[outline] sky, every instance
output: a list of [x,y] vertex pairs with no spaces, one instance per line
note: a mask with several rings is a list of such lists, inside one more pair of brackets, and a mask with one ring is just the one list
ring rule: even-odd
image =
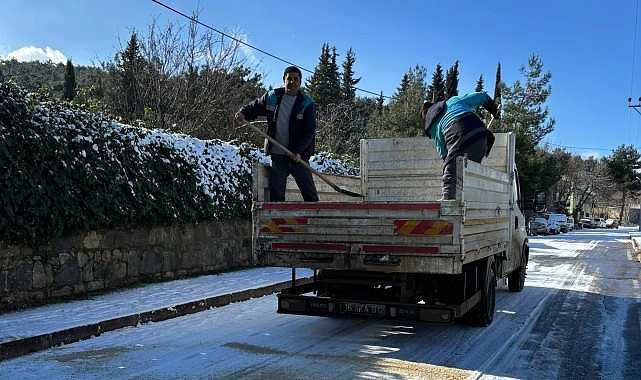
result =
[[[501,63],[501,78],[509,86],[524,79],[520,69],[527,66],[531,55],[539,56],[545,72],[550,71],[552,93],[544,105],[555,122],[555,130],[543,139],[553,148],[560,147],[575,155],[600,157],[608,156],[621,145],[631,145],[641,152],[641,108],[629,107],[641,103],[641,28],[638,24],[639,0],[616,1],[577,0],[529,2],[509,0],[477,1],[473,0],[447,1],[332,0],[296,2],[277,0],[158,0],[169,7],[189,15],[199,9],[201,22],[223,33],[242,37],[250,47],[244,49],[249,58],[258,60],[266,76],[265,85],[281,86],[283,68],[292,63],[302,68],[304,81],[315,68],[324,42],[337,49],[339,66],[349,48],[356,54],[355,77],[360,78],[358,97],[381,93],[392,97],[404,75],[417,65],[427,68],[429,83],[437,63],[446,70],[459,60],[459,94],[474,92],[478,78],[483,75],[486,90],[493,91],[497,65]],[[185,25],[188,20],[151,0],[1,0],[0,5],[0,59],[71,61],[76,65],[93,65],[110,60],[127,42],[132,31],[145,34],[154,20],[161,26],[168,24]]]

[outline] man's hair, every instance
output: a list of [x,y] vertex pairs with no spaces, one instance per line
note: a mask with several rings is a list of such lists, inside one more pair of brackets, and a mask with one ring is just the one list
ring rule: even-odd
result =
[[426,101],[422,104],[421,109],[419,113],[419,116],[422,116],[422,114],[427,113],[427,112],[429,109],[434,103],[433,103],[429,101]]
[[290,73],[298,73],[302,82],[302,73],[300,69],[298,67],[294,66],[288,66],[284,71],[283,76],[283,80],[284,80],[287,74]]

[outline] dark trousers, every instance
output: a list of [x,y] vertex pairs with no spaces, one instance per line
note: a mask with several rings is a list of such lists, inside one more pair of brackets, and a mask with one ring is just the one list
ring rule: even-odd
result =
[[445,140],[448,153],[444,163],[442,182],[443,180],[442,195],[442,199],[446,200],[451,199],[455,199],[456,195],[457,168],[456,161],[456,157],[461,156],[465,156],[472,161],[480,163],[488,152],[487,129],[481,120],[475,115],[471,114],[452,123],[445,133]]
[[287,155],[271,154],[271,165],[269,189],[270,191],[270,201],[275,202],[284,202],[287,177],[291,174],[296,182],[305,202],[316,202],[319,200],[311,172],[302,164],[293,162]]

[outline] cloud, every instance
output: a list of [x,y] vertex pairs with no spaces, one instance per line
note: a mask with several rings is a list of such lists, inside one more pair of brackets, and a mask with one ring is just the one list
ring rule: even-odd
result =
[[47,47],[44,49],[33,46],[26,46],[13,51],[7,54],[6,59],[15,59],[20,62],[35,61],[40,61],[45,62],[50,61],[54,63],[66,63],[67,57],[60,51]]

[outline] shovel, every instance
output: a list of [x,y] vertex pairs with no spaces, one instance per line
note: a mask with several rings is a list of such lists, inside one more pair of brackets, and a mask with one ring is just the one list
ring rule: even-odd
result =
[[[350,196],[355,197],[360,197],[364,198],[366,196],[361,194],[355,193],[345,189],[341,188],[328,178],[327,176],[311,167],[307,162],[301,160],[297,162],[304,166],[310,171],[317,176],[331,187],[337,192]],[[273,144],[278,147],[284,150],[288,155],[293,156],[294,154],[284,146],[278,142],[273,138],[254,125],[253,123],[248,121],[245,125],[249,126],[255,131],[262,136],[267,139]]]

